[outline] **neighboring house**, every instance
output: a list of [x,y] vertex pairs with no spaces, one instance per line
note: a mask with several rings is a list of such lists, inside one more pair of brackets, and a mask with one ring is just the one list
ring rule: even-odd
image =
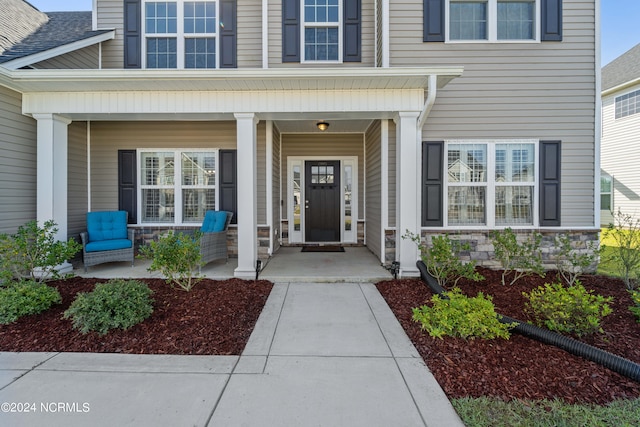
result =
[[640,43],[602,68],[602,95],[601,186],[601,222],[604,227],[615,220],[611,214],[620,211],[624,214],[632,215],[634,219],[640,220],[640,176],[638,169],[640,162]]
[[[425,236],[454,232],[472,243],[471,257],[492,266],[488,231],[504,227],[542,231],[549,241],[558,233],[571,233],[577,246],[598,238],[596,203],[599,158],[596,132],[598,0],[326,0],[188,0],[95,0],[90,27],[59,40],[56,22],[75,21],[86,15],[47,14],[46,21],[0,55],[0,143],[4,149],[0,160],[14,167],[10,172],[0,171],[1,227],[10,230],[29,218],[56,220],[62,238],[76,235],[85,228],[84,215],[89,210],[126,209],[140,242],[162,229],[198,226],[206,209],[223,209],[235,212],[230,249],[238,258],[237,277],[253,277],[257,259],[274,253],[282,245],[330,242],[367,246],[384,264],[398,259],[402,276],[417,275],[418,247],[401,236],[408,230]],[[44,34],[57,44],[41,51]]]

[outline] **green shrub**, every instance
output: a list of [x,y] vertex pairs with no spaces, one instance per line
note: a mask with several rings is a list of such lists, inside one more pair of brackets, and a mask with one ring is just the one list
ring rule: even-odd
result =
[[158,241],[153,241],[147,246],[141,247],[140,252],[141,256],[153,260],[148,271],[160,271],[173,287],[175,283],[181,290],[190,291],[197,283],[202,278],[194,271],[200,267],[201,259],[199,237],[197,233],[195,237],[187,234],[177,233],[170,231],[159,238]]
[[466,338],[482,338],[486,339],[503,338],[507,340],[510,336],[509,329],[515,325],[501,323],[495,311],[491,296],[484,296],[483,292],[474,297],[466,297],[459,288],[455,288],[451,291],[444,292],[441,296],[435,295],[431,298],[432,306],[424,305],[413,309],[413,320],[421,324],[421,328],[429,333],[433,337],[440,338],[447,336]]
[[640,290],[632,290],[634,291],[630,291],[632,299],[635,305],[630,307],[629,306],[629,310],[636,316],[638,322],[640,322]]
[[4,234],[0,236],[0,281],[7,283],[11,280],[27,277],[40,282],[50,278],[60,278],[56,267],[74,256],[82,248],[80,244],[72,239],[66,242],[54,240],[58,230],[54,221],[46,221],[41,229],[38,225],[37,221],[33,220],[18,228],[17,233],[11,236]]
[[153,311],[153,301],[151,297],[152,293],[147,284],[134,280],[111,279],[108,283],[98,283],[91,293],[79,293],[69,308],[64,313],[65,320],[71,318],[74,328],[85,334],[91,331],[96,331],[102,335],[115,328],[127,329],[141,322],[150,316]]
[[424,246],[419,235],[414,234],[407,230],[403,238],[411,240],[418,245],[421,255],[423,261],[429,274],[435,278],[440,286],[445,288],[451,285],[455,286],[461,278],[479,281],[485,279],[482,275],[475,271],[476,266],[475,261],[463,262],[460,258],[460,252],[470,250],[470,244],[456,240],[452,240],[448,235],[432,237],[432,246],[428,247]]
[[578,280],[573,287],[565,287],[561,283],[547,284],[531,291],[523,294],[528,300],[526,304],[526,310],[534,316],[536,324],[561,333],[571,333],[580,336],[597,332],[602,332],[600,325],[602,318],[612,313],[609,303],[613,301],[613,297],[604,297],[600,295],[594,295],[591,291],[587,291]]
[[636,283],[640,270],[640,219],[635,218],[631,215],[625,214],[619,210],[614,216],[615,224],[609,224],[604,234],[604,239],[613,243],[608,251],[609,257],[603,261],[612,265],[614,270],[618,271],[624,282],[627,289],[632,290],[636,287]]
[[542,263],[542,255],[539,248],[542,238],[540,233],[534,232],[525,239],[518,240],[516,233],[510,228],[502,230],[495,230],[490,233],[495,255],[502,265],[503,271],[501,280],[503,285],[505,284],[506,276],[511,273],[514,275],[510,285],[514,284],[518,279],[535,273],[543,277],[545,275]]
[[29,280],[24,280],[18,282],[10,283],[6,287],[0,288],[0,324],[8,324],[14,322],[23,316],[35,314],[42,312],[50,308],[52,305],[61,303],[61,298],[60,294],[56,288],[50,287],[45,284]]
[[586,246],[586,250],[582,251],[573,248],[570,239],[567,235],[560,235],[555,238],[557,249],[555,259],[558,272],[568,286],[573,286],[584,272],[595,266],[597,260],[601,250],[593,242],[589,242]]

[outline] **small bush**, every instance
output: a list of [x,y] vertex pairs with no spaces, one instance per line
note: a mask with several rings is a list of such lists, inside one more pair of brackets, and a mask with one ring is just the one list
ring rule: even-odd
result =
[[587,291],[578,280],[573,287],[565,287],[561,283],[547,284],[531,291],[523,294],[528,300],[526,304],[526,310],[534,316],[536,324],[557,332],[574,334],[580,336],[602,331],[600,324],[602,318],[612,313],[609,303],[613,301],[613,297],[604,297],[600,295],[593,295],[592,291]]
[[623,280],[627,289],[632,290],[637,286],[637,279],[640,274],[640,219],[636,218],[628,214],[624,214],[619,210],[614,216],[615,224],[609,224],[605,233],[604,238],[608,241],[613,242],[610,248],[608,259],[603,260],[612,265],[613,269],[619,273]]
[[636,316],[638,322],[640,322],[640,290],[632,290],[634,291],[630,291],[632,299],[635,305],[630,307],[629,306],[629,310]]
[[510,339],[509,329],[515,325],[504,324],[499,321],[490,295],[485,297],[483,293],[479,293],[476,297],[466,297],[459,288],[455,288],[451,291],[445,292],[441,296],[435,295],[431,298],[432,306],[424,305],[413,309],[413,320],[421,324],[421,328],[429,333],[433,337],[440,338],[447,336],[466,338],[479,338],[490,339],[499,338]]
[[592,242],[588,243],[586,247],[586,251],[580,251],[572,248],[570,238],[566,235],[561,235],[556,237],[556,245],[558,249],[555,256],[556,266],[558,272],[568,286],[573,286],[584,272],[591,268],[595,265],[600,253],[600,249]]
[[474,281],[479,281],[485,279],[482,275],[475,271],[475,261],[463,262],[460,258],[460,252],[470,250],[470,244],[451,239],[448,235],[432,237],[432,247],[427,247],[422,244],[420,236],[407,230],[403,238],[411,240],[418,245],[421,255],[423,261],[429,274],[435,278],[439,285],[445,288],[450,285],[455,286],[462,277]]
[[173,287],[174,283],[181,289],[185,291],[190,291],[197,283],[202,278],[194,271],[200,267],[201,260],[199,235],[194,236],[171,231],[160,237],[157,241],[153,241],[147,246],[141,247],[140,252],[141,256],[153,260],[148,271],[160,271]]
[[492,231],[490,235],[494,249],[495,256],[500,262],[503,268],[502,279],[502,284],[506,284],[506,276],[513,272],[513,278],[509,284],[511,285],[521,278],[535,273],[543,277],[545,275],[542,263],[542,255],[539,248],[542,237],[541,233],[534,232],[524,240],[518,241],[516,234],[509,228]]
[[35,314],[42,312],[50,308],[52,305],[61,303],[61,296],[57,289],[38,282],[27,280],[8,284],[5,288],[0,288],[0,324],[8,324],[14,322],[23,316]]
[[152,293],[147,284],[133,280],[121,280],[113,279],[106,283],[98,283],[91,293],[79,293],[69,308],[64,313],[65,320],[71,318],[75,329],[79,329],[81,333],[85,334],[91,331],[95,331],[104,336],[110,329],[119,328],[125,330],[141,322],[150,316],[153,311],[153,301],[151,297]]

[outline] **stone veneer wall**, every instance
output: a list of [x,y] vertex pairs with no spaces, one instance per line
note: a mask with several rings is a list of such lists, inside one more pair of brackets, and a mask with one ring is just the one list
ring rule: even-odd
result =
[[[470,245],[471,250],[461,254],[461,259],[465,261],[474,260],[478,266],[496,269],[502,268],[499,262],[495,259],[493,246],[490,239],[488,231],[449,232],[445,231],[423,230],[421,234],[423,244],[430,247],[432,237],[447,234],[453,239],[464,241]],[[588,253],[593,244],[597,248],[599,244],[599,232],[595,230],[571,230],[555,231],[547,229],[538,231],[542,234],[541,250],[544,268],[548,270],[556,269],[555,255],[556,255],[555,237],[559,235],[568,235],[573,249],[581,253]],[[388,265],[395,259],[395,250],[396,234],[395,230],[385,230],[385,260]],[[515,230],[518,239],[526,240],[532,231],[522,230]],[[597,265],[593,265],[591,270],[595,271]]]

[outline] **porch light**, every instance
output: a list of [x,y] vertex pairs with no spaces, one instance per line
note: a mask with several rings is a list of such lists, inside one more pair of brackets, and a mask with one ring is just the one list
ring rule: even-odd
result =
[[324,131],[329,127],[329,123],[324,121],[321,121],[317,123],[317,126],[320,131]]

